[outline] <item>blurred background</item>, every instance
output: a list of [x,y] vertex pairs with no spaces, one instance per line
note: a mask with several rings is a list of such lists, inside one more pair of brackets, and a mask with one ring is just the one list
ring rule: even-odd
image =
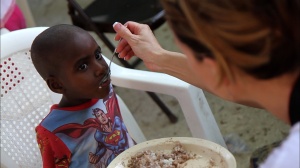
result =
[[[229,150],[233,153],[237,161],[238,168],[245,168],[249,167],[249,160],[254,151],[261,147],[283,139],[288,133],[289,126],[283,123],[264,110],[247,107],[223,100],[209,93],[204,92],[208,102],[217,122],[222,134],[228,145]],[[160,94],[159,96],[164,102],[178,118],[177,123],[171,123],[164,113],[161,110],[145,92],[123,89],[116,87],[116,92],[125,102],[133,114],[145,135],[148,140],[165,137],[180,136],[184,137],[192,136],[187,126],[187,122],[184,117],[178,104],[177,100],[172,97]],[[27,27],[44,26],[48,27],[58,24],[72,24],[67,7],[67,1],[63,0],[16,0],[25,17]],[[157,38],[162,47],[172,51],[179,51],[173,40],[173,36],[166,22],[154,31]],[[101,47],[104,54],[109,58],[112,54],[108,48],[103,43],[93,32],[90,32]],[[93,1],[91,0],[78,0],[78,2],[83,8]],[[136,69],[147,70],[141,62]],[[114,33],[106,34],[112,42],[115,34]],[[113,59],[115,63],[120,64],[117,59]]]

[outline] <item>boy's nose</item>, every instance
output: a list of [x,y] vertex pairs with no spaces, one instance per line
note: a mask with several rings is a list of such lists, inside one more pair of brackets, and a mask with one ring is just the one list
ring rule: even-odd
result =
[[95,76],[97,77],[101,76],[100,77],[104,75],[106,72],[107,67],[105,65],[98,63],[97,63],[95,67]]

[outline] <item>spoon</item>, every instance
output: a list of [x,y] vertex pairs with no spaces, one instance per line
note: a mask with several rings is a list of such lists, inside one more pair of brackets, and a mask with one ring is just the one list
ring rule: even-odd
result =
[[110,75],[111,73],[111,69],[110,71],[111,64],[114,58],[118,53],[117,54],[116,50],[114,50],[113,54],[109,63],[108,67],[108,71],[107,72],[102,79],[101,79],[99,88],[102,88],[102,86],[101,86],[107,79]]

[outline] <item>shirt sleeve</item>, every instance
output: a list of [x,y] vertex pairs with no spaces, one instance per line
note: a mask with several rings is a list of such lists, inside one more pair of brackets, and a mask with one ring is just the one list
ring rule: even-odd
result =
[[36,127],[36,135],[37,141],[41,154],[43,162],[43,168],[54,168],[69,167],[71,154],[69,150],[65,144],[57,136],[40,125]]
[[260,168],[285,168],[283,167],[290,168],[299,168],[300,166],[299,156],[300,150],[299,152],[300,146],[299,137],[300,137],[299,133],[300,129],[300,123],[298,122],[291,130],[289,135],[287,139],[283,142],[281,146],[273,150],[273,151],[267,159],[261,166],[260,164]]

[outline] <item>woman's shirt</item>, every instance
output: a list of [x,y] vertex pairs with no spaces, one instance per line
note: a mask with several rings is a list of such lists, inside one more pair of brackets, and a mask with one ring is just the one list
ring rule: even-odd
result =
[[300,140],[299,142],[300,136],[300,75],[293,88],[290,99],[289,110],[290,121],[292,126],[289,136],[283,141],[281,146],[273,150],[273,151],[267,159],[260,167],[263,168],[300,168],[300,159],[299,161],[300,155]]

